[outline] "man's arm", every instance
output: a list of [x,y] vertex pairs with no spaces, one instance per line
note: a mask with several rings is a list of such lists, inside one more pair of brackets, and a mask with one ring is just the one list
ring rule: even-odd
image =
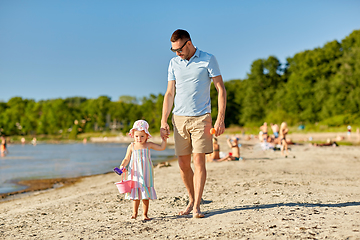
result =
[[216,131],[215,137],[216,136],[218,136],[225,132],[225,125],[224,120],[225,120],[226,100],[226,90],[224,85],[223,80],[221,75],[217,76],[212,78],[214,85],[218,93],[218,113],[216,121],[214,127]]
[[164,97],[162,113],[161,125],[160,132],[162,138],[168,138],[169,134],[170,134],[170,130],[169,126],[167,122],[169,116],[173,105],[175,93],[175,80],[173,81],[168,81],[167,91],[166,92]]

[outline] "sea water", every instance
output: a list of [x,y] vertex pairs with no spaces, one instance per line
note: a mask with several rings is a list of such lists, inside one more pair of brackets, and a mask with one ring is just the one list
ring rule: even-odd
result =
[[[74,143],[72,144],[52,144],[22,145],[18,144],[8,145],[9,154],[4,157],[0,157],[0,193],[6,193],[21,190],[27,187],[21,186],[16,184],[17,181],[22,180],[37,179],[64,178],[86,176],[111,172],[114,167],[118,167],[125,156],[128,144],[111,143],[101,144],[89,143],[85,144],[81,143]],[[154,163],[162,162],[174,157],[174,149],[168,148],[163,151],[159,151],[151,150],[151,156]]]

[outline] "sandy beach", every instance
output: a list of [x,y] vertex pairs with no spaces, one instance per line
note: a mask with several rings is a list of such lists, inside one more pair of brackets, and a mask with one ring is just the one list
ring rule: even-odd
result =
[[[282,157],[279,151],[267,150],[263,151],[256,146],[257,140],[247,141],[241,140],[241,155],[246,159],[241,161],[214,163],[207,163],[207,178],[201,207],[205,215],[205,219],[193,219],[191,215],[178,217],[177,213],[185,208],[187,201],[186,190],[181,180],[177,163],[172,161],[169,167],[155,168],[155,183],[158,199],[150,202],[149,217],[154,219],[145,222],[141,220],[141,205],[138,219],[130,220],[132,209],[132,202],[124,199],[124,195],[119,193],[114,183],[120,180],[116,174],[111,173],[81,178],[76,182],[59,188],[19,195],[13,199],[6,198],[0,204],[0,239],[185,239],[360,239],[360,176],[359,172],[360,146],[313,147],[308,144],[290,146],[291,150],[288,158]],[[220,137],[221,152],[229,150],[225,144],[225,137]]]

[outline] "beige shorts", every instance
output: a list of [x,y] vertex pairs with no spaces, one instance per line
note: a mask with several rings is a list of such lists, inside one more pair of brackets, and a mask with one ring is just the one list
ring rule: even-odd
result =
[[209,153],[213,152],[212,137],[210,130],[212,126],[212,119],[210,114],[205,114],[205,115],[193,117],[189,116],[179,116],[173,115],[172,121],[174,128],[175,154],[178,156],[188,155],[194,153]]

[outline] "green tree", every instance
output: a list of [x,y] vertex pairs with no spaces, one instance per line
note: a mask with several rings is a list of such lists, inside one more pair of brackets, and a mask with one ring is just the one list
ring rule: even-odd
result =
[[106,126],[106,118],[109,111],[109,108],[111,100],[109,97],[105,96],[100,96],[99,98],[95,99],[92,103],[92,107],[94,108],[95,112],[93,115],[99,128],[104,129],[105,131],[105,129],[110,126]]
[[61,131],[66,132],[68,128],[72,126],[75,119],[71,112],[71,110],[63,99],[51,99],[53,100],[42,101],[40,102],[41,106],[41,111],[40,118],[38,122],[38,126],[37,132],[44,134],[57,134]]
[[26,106],[24,110],[24,115],[21,116],[20,120],[20,124],[22,128],[23,129],[21,129],[24,134],[31,134],[36,133],[37,126],[40,113],[40,104],[36,102],[33,100],[27,100]]
[[162,111],[163,95],[159,94],[158,96],[151,94],[149,98],[144,97],[142,100],[142,103],[140,107],[141,114],[141,118],[145,120],[149,123],[150,129],[153,132],[158,132],[160,128],[160,124],[162,113]]
[[2,124],[3,132],[7,135],[12,135],[21,134],[22,132],[21,120],[22,116],[24,116],[27,101],[22,99],[21,97],[12,97],[7,103],[5,110],[2,115]]

